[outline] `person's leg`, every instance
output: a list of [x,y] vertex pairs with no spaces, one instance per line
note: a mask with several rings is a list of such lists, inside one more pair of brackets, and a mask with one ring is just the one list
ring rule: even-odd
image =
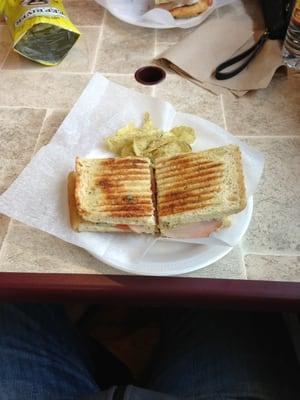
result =
[[78,399],[86,395],[96,393],[99,389],[94,381],[89,369],[88,360],[75,330],[67,318],[62,307],[57,305],[14,305],[0,304],[0,398],[4,400],[52,400],[61,399],[65,400]]
[[275,314],[259,314],[243,312],[185,311],[179,313],[170,313],[163,323],[163,335],[160,349],[151,369],[150,376],[147,385],[151,389],[179,396],[181,398],[197,400],[222,400],[247,399],[268,400],[291,400],[300,399],[300,392],[299,385],[300,381],[299,368],[289,338],[279,315]]

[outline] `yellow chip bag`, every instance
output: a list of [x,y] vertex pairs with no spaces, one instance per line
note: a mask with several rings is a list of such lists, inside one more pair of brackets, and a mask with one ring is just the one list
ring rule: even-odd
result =
[[15,51],[27,58],[45,65],[56,65],[63,59],[79,37],[80,33],[70,20],[67,15],[61,0],[0,0],[0,14],[4,15],[13,38],[13,46]]

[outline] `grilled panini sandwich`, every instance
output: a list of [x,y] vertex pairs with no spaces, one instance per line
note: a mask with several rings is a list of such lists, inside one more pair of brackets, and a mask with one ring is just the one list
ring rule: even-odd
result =
[[178,238],[193,238],[209,236],[214,231],[222,227],[227,217],[243,210],[246,206],[246,197],[240,149],[235,145],[228,145],[223,147],[216,148],[196,153],[188,153],[170,157],[166,157],[158,159],[155,166],[155,171],[157,191],[157,210],[159,222],[159,229],[162,236]]
[[194,17],[202,13],[207,9],[211,2],[210,0],[154,0],[154,7],[162,8],[168,10],[172,14],[174,18],[187,18]]
[[148,233],[155,233],[156,225],[152,192],[152,177],[149,159],[144,158],[126,157],[114,159],[76,159],[76,165],[75,174],[69,176],[69,199],[71,223],[74,229],[78,231],[125,232]]

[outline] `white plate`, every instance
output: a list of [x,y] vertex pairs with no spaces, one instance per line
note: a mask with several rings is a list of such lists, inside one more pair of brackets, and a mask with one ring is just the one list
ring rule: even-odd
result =
[[95,0],[101,5],[107,9],[111,14],[120,20],[129,24],[141,27],[159,29],[182,28],[184,29],[194,27],[202,23],[214,10],[236,0],[214,0],[213,5],[209,7],[206,11],[196,17],[176,20],[168,11],[160,9],[155,9],[149,10],[149,4],[151,4],[151,0]]
[[[165,29],[180,28],[184,29],[191,28],[197,26],[205,20],[215,9],[211,7],[206,11],[197,17],[181,20],[176,20],[170,15],[170,21],[162,23],[160,23],[142,18],[143,12],[137,15],[129,15],[123,14],[121,10],[112,8],[109,10],[112,15],[118,19],[129,24],[137,26],[146,28],[159,29]],[[150,13],[146,15],[150,15]]]

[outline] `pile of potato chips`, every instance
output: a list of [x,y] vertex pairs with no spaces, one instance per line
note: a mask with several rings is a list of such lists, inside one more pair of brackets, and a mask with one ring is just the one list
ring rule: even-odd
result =
[[191,145],[195,140],[195,132],[193,128],[185,126],[176,127],[167,132],[154,127],[151,119],[149,113],[145,113],[143,123],[141,128],[137,128],[133,123],[130,123],[116,132],[113,136],[106,139],[107,145],[110,151],[122,157],[131,156],[141,156],[149,158],[153,162],[156,158],[190,152],[192,151]]

